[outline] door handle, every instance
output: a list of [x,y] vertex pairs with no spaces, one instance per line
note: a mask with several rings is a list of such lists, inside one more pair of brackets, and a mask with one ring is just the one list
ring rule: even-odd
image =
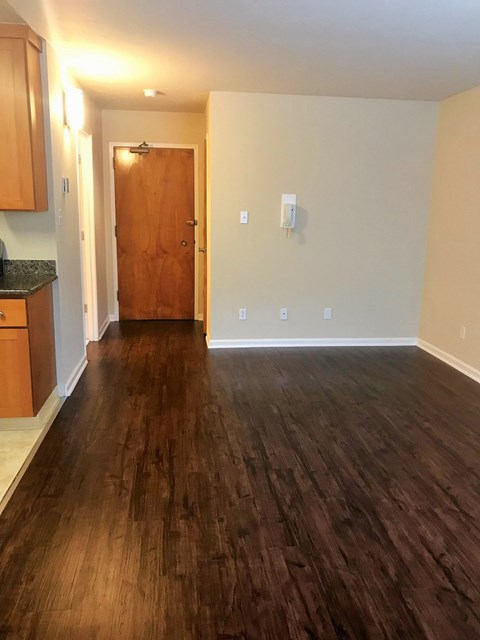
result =
[[205,247],[201,247],[197,250],[200,252],[204,254],[208,253],[207,252],[207,248]]
[[188,220],[187,219],[186,224],[190,226],[194,226],[198,225],[198,220],[194,219],[192,220]]
[[187,246],[187,242],[184,240],[182,240],[181,243],[182,246]]

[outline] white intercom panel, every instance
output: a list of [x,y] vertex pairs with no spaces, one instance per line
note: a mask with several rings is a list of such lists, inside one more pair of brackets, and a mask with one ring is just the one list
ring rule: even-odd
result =
[[286,229],[292,229],[295,227],[296,205],[287,203],[283,204],[283,208],[282,227]]
[[280,224],[281,228],[288,230],[294,229],[296,220],[296,194],[282,194],[281,209],[281,217]]

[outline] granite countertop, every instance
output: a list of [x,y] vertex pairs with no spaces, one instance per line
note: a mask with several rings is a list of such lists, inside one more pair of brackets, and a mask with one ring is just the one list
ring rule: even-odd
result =
[[55,261],[46,261],[6,260],[5,265],[4,276],[0,276],[0,298],[25,298],[57,279]]

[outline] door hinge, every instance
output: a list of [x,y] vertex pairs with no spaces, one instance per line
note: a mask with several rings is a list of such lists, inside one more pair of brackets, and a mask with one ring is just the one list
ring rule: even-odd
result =
[[87,304],[84,304],[84,312],[86,313],[88,312],[88,308]]
[[82,164],[82,159],[81,154],[78,154],[78,164],[82,165],[80,164]]
[[81,240],[84,241],[85,239],[85,234],[83,230],[81,232]]
[[117,237],[117,225],[115,225],[114,230],[115,237]]
[[117,289],[117,301],[119,301],[119,292]]
[[113,155],[112,160],[113,169],[115,169],[115,155],[114,157]]

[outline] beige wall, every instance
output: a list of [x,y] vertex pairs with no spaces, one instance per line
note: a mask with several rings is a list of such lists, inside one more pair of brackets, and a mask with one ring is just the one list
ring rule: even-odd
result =
[[0,212],[0,237],[5,243],[7,250],[7,258],[12,259],[23,259],[56,260],[56,247],[54,229],[54,217],[51,212],[34,213],[28,212]]
[[[73,131],[64,126],[63,107],[63,90],[70,80],[61,69],[60,63],[53,49],[47,45],[49,115],[49,139],[51,146],[51,181],[49,193],[49,205],[55,219],[55,239],[57,250],[57,267],[58,279],[54,296],[57,363],[57,372],[60,390],[62,394],[74,371],[85,356],[85,346],[83,322],[83,308],[81,274],[81,265],[77,173],[77,156],[76,137]],[[70,192],[64,195],[62,191],[62,175],[70,179]]]
[[96,280],[97,288],[98,329],[100,329],[109,316],[108,303],[106,250],[107,242],[105,231],[106,227],[104,201],[103,158],[102,112],[86,94],[84,98],[85,110],[85,123],[84,130],[92,136],[93,184],[94,193],[93,193],[95,225]]
[[[480,371],[480,151],[480,86],[472,90],[455,96],[441,103],[433,181],[420,338]],[[466,326],[466,335],[464,341],[460,337],[460,326]]]
[[[210,97],[208,125],[211,163],[210,190],[211,205],[210,282],[211,304],[210,338],[214,340],[284,338],[384,338],[417,337],[418,329],[431,175],[438,107],[436,103],[213,92]],[[289,240],[279,226],[281,193],[297,193],[298,226]],[[240,210],[250,211],[250,224],[239,225]],[[238,321],[238,308],[248,307],[248,321]],[[323,307],[333,307],[333,320],[323,321]],[[289,321],[279,321],[279,308],[288,307]]]
[[[113,277],[113,269],[112,230],[111,217],[112,205],[110,184],[111,168],[111,159],[109,151],[109,142],[141,143],[145,139],[148,143],[187,144],[197,145],[198,149],[197,193],[199,226],[197,231],[201,242],[203,231],[202,223],[203,219],[204,185],[204,153],[203,149],[205,136],[205,115],[196,113],[172,113],[133,111],[121,111],[105,110],[103,115],[104,166],[105,190],[105,209],[107,216],[106,236],[108,288],[109,314],[114,314],[115,295]],[[198,309],[201,314],[203,306],[202,281],[203,281],[202,260],[198,260],[198,252],[195,253],[198,261]]]

